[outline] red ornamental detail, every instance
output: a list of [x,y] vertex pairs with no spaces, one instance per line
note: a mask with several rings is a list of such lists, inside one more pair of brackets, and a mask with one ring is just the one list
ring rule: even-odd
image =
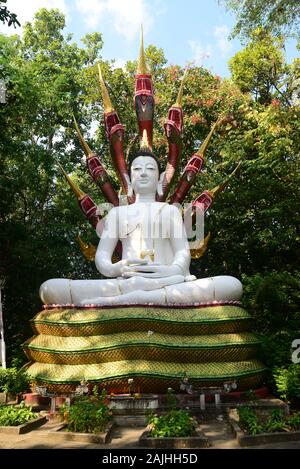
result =
[[182,109],[178,107],[171,107],[169,111],[168,118],[165,123],[164,125],[165,131],[167,138],[171,137],[172,130],[174,129],[179,136],[181,137],[183,128],[183,116]]
[[184,174],[190,172],[197,174],[201,169],[204,161],[203,157],[200,156],[196,154],[191,157],[191,158],[188,162],[184,170]]
[[135,97],[140,95],[153,96],[154,94],[152,82],[151,77],[151,75],[136,75],[135,78]]
[[79,201],[79,205],[82,211],[94,228],[96,228],[97,224],[99,220],[98,215],[96,215],[97,206],[91,198],[90,196],[86,195],[81,199]]
[[124,131],[124,127],[120,122],[119,118],[116,112],[112,111],[111,113],[108,113],[104,115],[106,133],[108,140],[110,140],[112,136],[116,131],[120,131],[123,137]]
[[139,74],[135,76],[135,89],[134,100],[138,123],[139,127],[139,132],[141,140],[145,129],[146,130],[149,146],[152,147],[153,131],[153,123],[154,101],[154,94],[152,82],[151,75]]
[[99,158],[97,155],[92,155],[87,158],[87,164],[90,174],[95,182],[99,184],[102,192],[106,199],[115,206],[119,206],[119,201],[118,196],[109,180],[108,175],[106,171],[103,167]]
[[212,204],[213,203],[213,199],[209,193],[208,191],[204,191],[199,197],[192,202],[192,206],[196,208],[197,209],[204,210],[204,214],[207,211]]
[[106,171],[103,167],[98,156],[94,155],[93,155],[89,157],[88,157],[87,161],[88,169],[94,181],[97,182],[97,181],[100,177],[103,181],[107,179],[108,176]]
[[175,191],[170,199],[170,204],[181,204],[183,201],[194,181],[196,174],[201,170],[204,159],[200,155],[194,154],[191,158],[186,166]]

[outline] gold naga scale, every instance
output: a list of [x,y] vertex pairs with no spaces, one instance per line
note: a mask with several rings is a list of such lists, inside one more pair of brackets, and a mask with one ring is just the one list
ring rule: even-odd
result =
[[[170,387],[178,391],[182,377],[187,376],[195,388],[200,387],[222,386],[225,381],[237,381],[238,390],[254,389],[263,382],[266,370],[265,366],[256,358],[260,341],[250,332],[252,323],[250,315],[236,301],[219,304],[202,304],[190,306],[152,306],[148,305],[103,307],[47,306],[30,321],[35,335],[22,345],[29,360],[27,371],[36,385],[45,385],[50,392],[64,393],[73,391],[82,380],[97,384],[110,393],[124,393],[128,388],[128,379],[133,378],[135,386],[141,393],[165,393]],[[164,127],[169,149],[162,194],[156,200],[171,203],[181,203],[201,170],[206,150],[216,128],[231,120],[227,115],[219,118],[197,152],[188,160],[174,192],[169,196],[169,190],[181,158],[183,122],[182,106],[183,80],[176,101],[170,109]],[[146,64],[142,36],[140,54],[135,80],[135,102],[141,147],[152,148],[154,97],[152,80]],[[104,107],[104,122],[112,159],[123,193],[127,194],[128,173],[122,146],[124,129],[112,104],[99,66],[99,78]],[[74,118],[77,132],[85,154],[90,174],[108,201],[116,207],[119,203],[119,198],[100,159],[86,143]],[[67,181],[75,195],[81,209],[89,221],[95,228],[99,222],[96,205],[91,198],[77,187],[70,177],[61,168]],[[221,192],[238,168],[222,184],[201,194],[191,203],[195,210],[201,205],[204,212],[209,208],[217,194]],[[88,260],[93,261],[96,248],[78,237],[80,248]],[[211,233],[191,251],[192,258],[199,258],[205,253]],[[127,195],[128,204],[134,202],[134,197]]]

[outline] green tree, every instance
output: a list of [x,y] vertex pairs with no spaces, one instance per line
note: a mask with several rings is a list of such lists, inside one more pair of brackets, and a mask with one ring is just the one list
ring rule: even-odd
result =
[[16,25],[21,26],[17,18],[17,16],[16,14],[9,11],[6,6],[2,5],[1,4],[7,3],[7,0],[0,0],[0,21],[2,21],[3,24],[7,23],[8,25],[9,26],[14,25],[12,26],[16,27]]
[[43,9],[36,13],[33,23],[25,24],[23,37],[0,35],[1,73],[7,89],[6,103],[0,105],[0,121],[1,133],[0,148],[1,160],[0,191],[1,195],[0,218],[1,274],[6,280],[4,295],[4,312],[6,336],[9,350],[18,349],[17,345],[31,334],[28,320],[39,307],[38,289],[41,282],[52,276],[93,276],[93,266],[84,262],[75,239],[80,229],[88,230],[76,203],[65,184],[56,163],[58,159],[68,171],[80,172],[78,168],[82,157],[72,120],[72,112],[76,113],[82,123],[89,124],[88,104],[85,100],[84,78],[92,56],[97,58],[102,44],[101,34],[89,40],[89,47],[81,49],[62,33],[64,26],[64,16],[57,10],[48,11]]
[[286,96],[281,89],[285,83],[287,67],[284,60],[283,47],[283,39],[272,37],[271,35],[260,30],[257,30],[251,34],[251,39],[247,46],[236,54],[229,62],[229,66],[234,82],[238,85],[242,92],[251,92],[256,100],[264,104],[270,104],[273,97],[281,97],[289,103]]
[[260,27],[273,33],[289,35],[298,34],[300,30],[300,3],[296,0],[218,0],[225,4],[228,9],[233,11],[237,16],[237,21],[233,32],[233,36],[239,35],[245,38],[249,37],[254,29]]

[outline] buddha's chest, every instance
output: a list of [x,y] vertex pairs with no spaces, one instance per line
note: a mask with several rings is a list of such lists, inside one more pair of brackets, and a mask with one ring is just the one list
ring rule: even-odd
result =
[[148,240],[155,239],[165,239],[170,237],[170,221],[167,216],[167,212],[164,208],[166,204],[154,203],[152,204],[139,204],[128,206],[127,210],[124,210],[119,220],[119,235],[121,240],[124,239],[129,238],[133,240],[140,239]]

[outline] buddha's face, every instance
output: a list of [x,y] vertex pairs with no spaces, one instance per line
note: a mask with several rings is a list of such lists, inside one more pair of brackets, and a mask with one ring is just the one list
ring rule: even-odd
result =
[[150,156],[144,156],[142,155],[135,158],[131,166],[131,182],[133,190],[137,194],[151,194],[156,192],[158,182],[159,178],[159,173],[158,166],[155,160]]

